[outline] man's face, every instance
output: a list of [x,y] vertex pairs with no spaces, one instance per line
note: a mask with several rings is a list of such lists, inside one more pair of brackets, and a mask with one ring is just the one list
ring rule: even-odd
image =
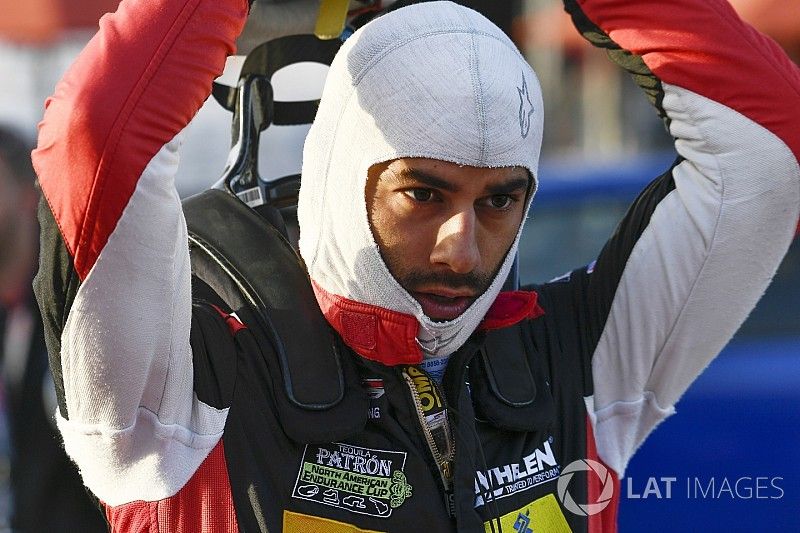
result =
[[513,242],[523,217],[529,181],[528,172],[522,167],[481,168],[422,158],[403,158],[371,166],[365,191],[371,229],[390,273],[420,304],[425,314],[433,320],[452,320],[462,314],[476,298],[488,288]]

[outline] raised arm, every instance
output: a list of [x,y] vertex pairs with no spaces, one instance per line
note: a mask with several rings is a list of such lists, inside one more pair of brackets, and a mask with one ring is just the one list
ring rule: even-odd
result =
[[610,58],[632,73],[670,129],[679,157],[675,164],[641,194],[589,272],[575,273],[586,310],[584,340],[591,354],[594,395],[587,403],[601,457],[620,475],[637,447],[659,422],[674,411],[673,406],[689,385],[731,338],[765,290],[793,238],[800,210],[800,73],[776,44],[741,21],[726,0],[676,0],[671,2],[635,0],[569,0],[564,3],[579,30],[595,45],[607,49]]
[[221,71],[247,15],[247,0],[124,0],[116,13],[102,18],[99,31],[63,78],[48,101],[33,159],[43,194],[40,211],[42,237],[40,270],[34,286],[43,315],[59,407],[58,420],[68,454],[78,463],[87,485],[106,503],[114,505],[135,499],[158,499],[169,495],[187,480],[220,438],[226,414],[198,401],[193,393],[192,356],[189,340],[191,317],[190,269],[186,227],[173,181],[178,163],[179,134],[209,95],[212,81]]

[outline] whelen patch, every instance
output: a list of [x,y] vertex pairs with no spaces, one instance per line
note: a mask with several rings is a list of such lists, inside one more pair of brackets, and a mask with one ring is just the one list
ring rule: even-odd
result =
[[372,449],[341,443],[306,445],[292,496],[299,499],[308,500],[362,514],[383,518],[390,517],[393,509],[400,507],[412,494],[412,486],[408,483],[403,470],[406,458],[405,452]]

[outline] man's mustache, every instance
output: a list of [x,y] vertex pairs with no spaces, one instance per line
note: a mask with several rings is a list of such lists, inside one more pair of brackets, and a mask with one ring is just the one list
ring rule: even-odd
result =
[[473,272],[464,274],[460,274],[451,272],[411,272],[403,276],[400,281],[402,286],[409,291],[415,291],[419,288],[426,288],[431,286],[442,287],[446,287],[455,290],[467,288],[471,290],[477,296],[486,291],[491,283],[492,279],[490,275],[477,273]]

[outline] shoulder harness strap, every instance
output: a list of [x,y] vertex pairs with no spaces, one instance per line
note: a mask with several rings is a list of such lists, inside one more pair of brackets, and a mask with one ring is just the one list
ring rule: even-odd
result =
[[498,427],[514,431],[545,431],[555,418],[555,406],[550,390],[545,361],[533,344],[527,320],[512,326],[487,332],[484,346],[470,364],[470,383],[477,414]]
[[340,439],[361,430],[366,422],[368,401],[360,385],[355,365],[346,348],[332,332],[318,306],[302,261],[278,230],[263,217],[226,192],[211,189],[184,201],[184,211],[189,231],[193,274],[204,282],[234,311],[255,336],[267,361],[281,422],[289,436],[300,442]]

